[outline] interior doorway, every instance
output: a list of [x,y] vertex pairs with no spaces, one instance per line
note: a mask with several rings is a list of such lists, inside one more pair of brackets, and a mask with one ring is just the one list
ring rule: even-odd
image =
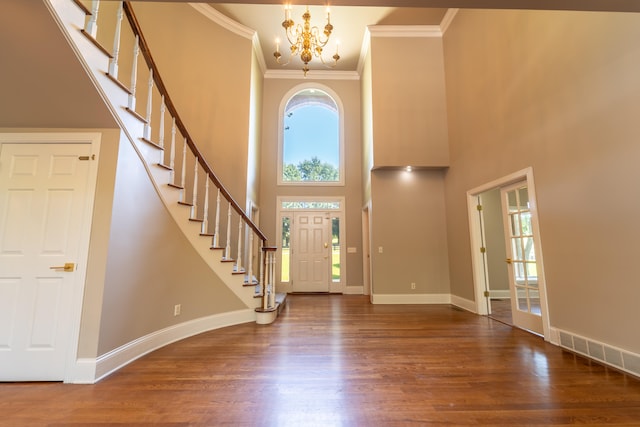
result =
[[507,265],[504,261],[507,257],[505,244],[504,223],[502,211],[501,194],[500,188],[494,188],[477,195],[477,206],[481,207],[478,211],[481,229],[482,246],[481,252],[486,266],[485,277],[485,291],[490,294],[486,297],[487,307],[487,314],[491,317],[506,324],[512,325],[511,300],[509,286],[509,279]]
[[[467,193],[470,225],[476,309],[479,314],[491,316],[520,328],[542,335],[548,340],[550,331],[548,316],[541,246],[532,169],[528,168],[471,190]],[[503,233],[498,232],[502,224]],[[504,286],[508,281],[508,289]]]

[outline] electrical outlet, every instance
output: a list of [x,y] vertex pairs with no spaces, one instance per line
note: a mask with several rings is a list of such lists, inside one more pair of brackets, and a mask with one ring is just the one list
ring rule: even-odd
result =
[[411,284],[411,289],[414,290],[416,289],[416,284],[417,283],[413,282]]
[[174,307],[174,316],[177,316],[181,314],[181,304],[176,304]]

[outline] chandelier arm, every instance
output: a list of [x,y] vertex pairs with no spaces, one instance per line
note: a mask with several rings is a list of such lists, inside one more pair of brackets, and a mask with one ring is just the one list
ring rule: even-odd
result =
[[290,7],[285,6],[285,19],[282,23],[289,46],[289,59],[284,63],[280,61],[282,57],[279,51],[279,41],[276,39],[276,51],[273,53],[277,63],[283,66],[289,64],[294,56],[299,56],[304,65],[302,69],[305,76],[309,70],[308,63],[315,57],[319,58],[321,62],[325,67],[330,68],[336,67],[337,63],[340,58],[337,47],[331,63],[325,61],[323,55],[323,50],[328,43],[333,31],[333,25],[331,25],[329,12],[327,10],[327,22],[322,30],[316,26],[310,26],[311,16],[308,9],[302,16],[304,23],[296,25],[290,17]]

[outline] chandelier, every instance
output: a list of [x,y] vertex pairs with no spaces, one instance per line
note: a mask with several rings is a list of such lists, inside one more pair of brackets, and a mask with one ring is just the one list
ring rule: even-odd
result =
[[340,57],[338,53],[338,43],[336,43],[336,53],[332,56],[333,62],[328,65],[323,58],[322,54],[324,48],[328,42],[333,30],[333,26],[330,21],[330,12],[327,8],[327,22],[322,33],[316,25],[312,27],[310,23],[311,17],[308,6],[305,13],[302,16],[304,23],[296,25],[291,18],[291,5],[285,5],[285,18],[281,25],[285,29],[286,37],[290,45],[290,55],[288,60],[284,64],[280,61],[282,56],[279,49],[279,39],[276,40],[276,51],[273,53],[277,63],[283,65],[287,65],[293,56],[299,55],[301,60],[304,64],[302,69],[305,78],[309,70],[308,63],[315,57],[319,58],[323,65],[330,67],[335,67]]

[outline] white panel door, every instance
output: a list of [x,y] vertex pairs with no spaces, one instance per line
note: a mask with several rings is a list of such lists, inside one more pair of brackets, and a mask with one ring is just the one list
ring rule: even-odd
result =
[[326,213],[310,212],[295,212],[293,225],[294,233],[291,243],[292,253],[291,257],[293,266],[292,272],[293,292],[329,292],[329,256],[331,248],[329,230],[329,217]]
[[506,249],[509,274],[512,314],[514,325],[543,335],[543,330],[540,289],[542,285],[543,276],[538,273],[538,265],[536,257],[537,243],[535,239],[527,183],[521,182],[501,189],[503,216],[505,228]]
[[[5,144],[0,145],[0,381],[55,381],[64,379],[65,369],[72,340],[73,298],[77,275],[76,263],[78,259],[87,188],[89,162],[80,158],[89,159],[91,144]],[[71,264],[73,271],[64,271],[64,264]]]

